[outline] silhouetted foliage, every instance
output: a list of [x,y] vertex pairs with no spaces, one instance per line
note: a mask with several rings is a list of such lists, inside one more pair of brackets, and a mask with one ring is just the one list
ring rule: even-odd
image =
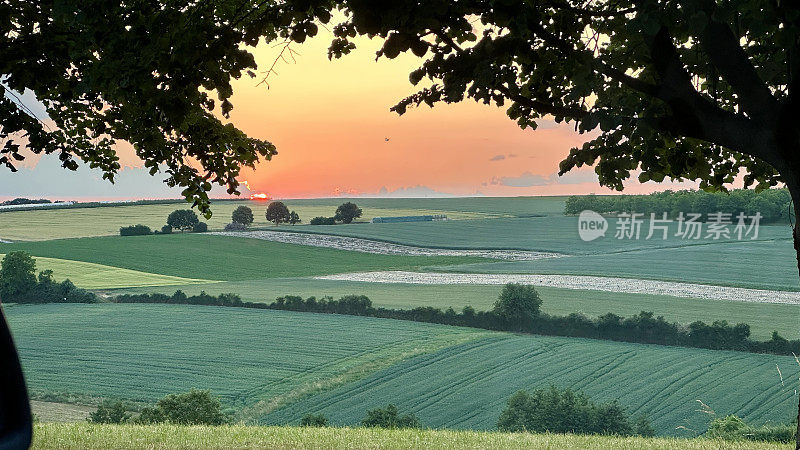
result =
[[288,222],[293,225],[300,223],[301,223],[301,220],[299,216],[295,211],[291,211],[290,213]]
[[245,231],[247,230],[247,226],[241,223],[236,222],[232,222],[227,224],[226,224],[224,228],[224,231]]
[[192,232],[197,233],[203,233],[208,231],[208,226],[206,222],[198,222],[193,226],[192,231]]
[[310,224],[313,225],[335,225],[335,219],[332,217],[323,217],[319,216],[311,219]]

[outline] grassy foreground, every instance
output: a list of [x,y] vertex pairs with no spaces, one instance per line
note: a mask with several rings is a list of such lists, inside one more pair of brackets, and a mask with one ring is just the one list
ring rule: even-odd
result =
[[117,449],[223,449],[270,448],[274,449],[325,448],[459,448],[476,449],[499,448],[579,449],[690,449],[694,450],[719,449],[774,449],[791,448],[787,445],[765,443],[734,442],[700,439],[630,438],[549,434],[541,435],[517,433],[479,432],[430,430],[388,430],[357,428],[317,428],[229,426],[215,427],[162,425],[150,426],[118,425],[95,425],[84,423],[59,424],[51,423],[35,424],[33,449],[73,449],[94,448]]

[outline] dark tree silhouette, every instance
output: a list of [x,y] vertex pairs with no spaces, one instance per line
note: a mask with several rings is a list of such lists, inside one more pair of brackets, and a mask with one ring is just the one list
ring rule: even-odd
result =
[[232,222],[241,224],[247,226],[251,225],[253,223],[254,217],[252,209],[246,206],[239,206],[233,211],[231,216]]
[[272,201],[268,206],[265,215],[267,220],[273,222],[277,225],[288,222],[292,219],[289,211],[286,205],[279,201]]
[[355,204],[351,202],[346,202],[339,206],[336,211],[334,216],[334,220],[340,222],[347,224],[351,223],[355,219],[362,216],[362,210]]
[[200,221],[194,211],[190,210],[176,210],[169,214],[167,219],[167,223],[171,228],[186,231],[192,230]]

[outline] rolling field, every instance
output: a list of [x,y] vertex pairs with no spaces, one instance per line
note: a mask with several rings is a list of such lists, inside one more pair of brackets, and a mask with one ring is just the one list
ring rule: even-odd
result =
[[240,280],[276,277],[295,277],[363,270],[384,270],[405,268],[413,270],[426,266],[478,262],[484,259],[471,257],[381,255],[279,243],[254,239],[245,239],[192,233],[182,234],[178,233],[169,235],[123,237],[115,236],[6,244],[0,244],[0,251],[24,250],[37,257],[61,258],[165,275],[197,279],[218,280]]
[[[140,223],[159,230],[166,222],[167,215],[176,209],[189,209],[190,205],[184,202],[177,201],[171,204],[156,204],[106,207],[0,212],[0,239],[31,241],[93,236],[117,235],[121,226],[131,225]],[[432,214],[445,214],[451,219],[470,219],[490,217],[500,214],[463,210],[445,210],[414,207],[412,202],[396,207],[382,200],[376,207],[363,205],[363,215],[359,220],[368,221],[377,216],[398,216]],[[231,221],[231,212],[240,205],[248,206],[254,211],[254,227],[273,226],[265,219],[266,202],[243,200],[215,202],[212,207],[213,217],[207,221],[210,229],[221,229]],[[289,209],[297,211],[304,223],[317,216],[333,216],[336,207],[346,200],[336,199],[334,203],[284,200]]]
[[790,445],[758,442],[736,442],[699,439],[627,438],[607,436],[513,433],[429,430],[397,430],[366,428],[344,428],[224,426],[214,427],[163,425],[142,426],[126,425],[94,425],[85,423],[65,424],[41,423],[34,426],[33,449],[54,450],[96,448],[133,450],[214,448],[219,449],[243,449],[247,448],[298,449],[360,448],[383,449],[471,449],[480,450],[500,448],[519,449],[541,448],[546,449],[577,449],[601,448],[609,450],[661,449],[666,450],[765,450],[790,449]]
[[[642,310],[655,312],[668,320],[686,324],[699,320],[710,323],[716,320],[726,320],[730,323],[749,323],[752,337],[767,341],[775,330],[788,339],[800,339],[800,305],[780,304],[759,304],[735,301],[692,299],[661,295],[615,293],[591,290],[578,290],[546,287],[536,287],[543,301],[542,310],[547,314],[562,315],[578,312],[594,317],[610,312],[626,316],[636,314]],[[270,279],[237,281],[190,285],[124,289],[109,292],[159,292],[171,295],[178,288],[189,294],[196,294],[202,291],[215,295],[232,292],[237,293],[246,301],[271,302],[277,297],[287,295],[314,296],[318,298],[328,295],[336,298],[352,294],[367,295],[376,307],[404,309],[427,306],[445,309],[452,307],[459,312],[464,306],[471,306],[477,310],[488,310],[493,307],[501,288],[497,286],[477,285],[427,285],[371,283],[300,278],[272,278]]]
[[[631,413],[647,413],[661,434],[690,435],[704,431],[708,417],[696,412],[700,399],[721,415],[735,413],[753,422],[786,421],[796,402],[792,384],[800,370],[792,357],[550,337],[525,336],[429,324],[359,317],[180,305],[61,305],[11,305],[5,309],[22,358],[29,386],[35,397],[57,394],[92,397],[105,396],[151,402],[168,393],[197,388],[212,389],[241,420],[282,424],[296,421],[307,412],[323,412],[337,425],[358,423],[367,409],[393,402],[416,413],[427,427],[492,429],[505,401],[513,392],[554,383],[581,389],[600,400],[618,399]],[[785,383],[781,383],[776,364],[780,367]],[[688,427],[689,431],[675,431],[678,426]]]
[[531,261],[495,262],[440,268],[445,271],[481,273],[526,273],[592,275],[686,282],[774,290],[800,290],[800,282],[794,250],[790,240],[770,240],[753,242],[733,242],[660,249],[639,250],[598,255],[583,255]]
[[[334,425],[355,425],[363,418],[364,410],[392,402],[401,409],[414,412],[425,425],[435,428],[493,429],[508,397],[518,390],[545,387],[551,384],[582,390],[597,400],[608,401],[617,399],[632,415],[647,414],[658,434],[680,436],[693,436],[705,431],[710,416],[699,411],[698,399],[709,406],[717,416],[736,414],[754,423],[787,422],[796,410],[797,398],[794,392],[800,368],[792,357],[786,357],[553,337],[497,335],[413,358],[375,373],[363,379],[305,399],[269,414],[262,421],[266,424],[296,423],[307,412],[326,414]],[[776,365],[780,367],[784,379],[780,378]]]
[[[63,259],[36,257],[36,271],[53,270],[53,277],[57,282],[68,278],[77,286],[89,290],[122,288],[167,286],[201,284],[205,284],[211,281],[205,280],[177,277],[138,271],[103,265]],[[0,253],[0,259],[5,255]]]
[[29,387],[35,398],[60,394],[82,397],[110,397],[152,402],[167,394],[197,388],[211,389],[222,398],[226,406],[236,410],[240,419],[262,415],[284,402],[354,379],[412,356],[486,336],[491,333],[479,330],[358,317],[241,309],[168,305],[77,304],[6,305],[7,317],[19,351]]

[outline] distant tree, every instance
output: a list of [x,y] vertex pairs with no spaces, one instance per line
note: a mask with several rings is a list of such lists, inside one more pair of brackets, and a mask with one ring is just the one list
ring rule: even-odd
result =
[[27,253],[23,251],[13,251],[5,255],[0,265],[0,300],[8,302],[27,294],[36,286],[37,282],[35,268],[35,260]]
[[277,226],[281,223],[289,222],[291,218],[290,213],[288,209],[285,204],[279,201],[273,201],[268,205],[266,213],[266,219],[271,222],[274,222]]
[[192,231],[192,232],[197,233],[203,233],[208,231],[208,226],[206,222],[198,222],[193,226]]
[[231,217],[233,223],[238,223],[247,226],[251,225],[254,221],[254,217],[252,209],[243,205],[236,208],[232,213]]
[[210,391],[193,389],[188,392],[184,393],[168,395],[157,402],[156,407],[160,412],[164,419],[174,424],[195,425],[220,425],[226,422],[226,417],[222,411],[220,401],[210,393]]
[[119,231],[121,236],[129,236],[148,235],[152,234],[151,229],[147,226],[140,224],[134,225],[123,227],[121,227]]
[[126,403],[119,401],[113,401],[105,398],[98,406],[97,410],[91,413],[88,420],[93,423],[112,424],[118,424],[127,422],[130,419],[131,415],[127,413]]
[[320,414],[307,414],[301,419],[300,426],[307,427],[324,427],[328,425],[328,419],[324,415]]
[[293,225],[300,223],[301,223],[301,220],[299,216],[295,211],[291,211],[290,214],[289,219],[289,223]]
[[355,219],[361,217],[362,211],[357,205],[351,202],[346,202],[338,207],[335,213],[334,219],[339,222],[347,224],[351,223]]
[[416,416],[412,414],[400,415],[397,406],[390,404],[385,408],[379,408],[368,411],[366,416],[362,421],[362,426],[369,427],[394,428],[421,428],[422,426]]
[[191,210],[176,210],[169,214],[167,221],[167,225],[174,229],[178,229],[182,231],[187,231],[192,230],[195,225],[199,222],[199,220],[195,212]]
[[319,216],[311,219],[309,223],[312,225],[334,225],[336,220],[332,217],[325,217]]
[[493,312],[502,318],[512,323],[516,323],[521,325],[528,322],[539,315],[542,301],[534,287],[520,284],[509,283],[505,285],[494,306]]
[[133,419],[133,422],[140,424],[153,424],[165,422],[166,418],[160,409],[156,407],[144,407],[136,418]]
[[161,230],[161,234],[171,234],[173,230],[173,229],[169,224],[162,226]]

